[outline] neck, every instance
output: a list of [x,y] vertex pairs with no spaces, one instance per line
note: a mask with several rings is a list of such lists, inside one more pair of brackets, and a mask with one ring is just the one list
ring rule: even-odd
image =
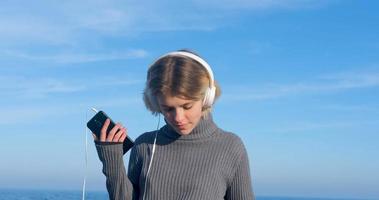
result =
[[216,124],[214,123],[211,115],[210,114],[205,117],[203,116],[198,123],[194,129],[187,135],[181,135],[178,133],[166,122],[166,125],[161,129],[164,134],[165,135],[170,138],[181,140],[192,140],[208,138],[214,134],[217,128]]

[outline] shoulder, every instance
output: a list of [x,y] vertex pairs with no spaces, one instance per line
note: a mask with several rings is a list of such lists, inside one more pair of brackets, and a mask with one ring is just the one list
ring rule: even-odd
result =
[[156,131],[149,131],[151,132],[146,132],[142,134],[136,138],[135,143],[137,145],[146,143],[150,143],[153,142],[156,134]]
[[217,136],[221,139],[225,140],[229,143],[236,146],[244,146],[244,145],[240,137],[236,134],[232,132],[226,131],[222,129],[218,128],[218,129],[217,133],[218,132]]
[[151,146],[154,142],[155,135],[156,131],[149,131],[151,132],[146,132],[137,137],[134,142],[134,145],[131,152],[133,154],[138,154],[142,152],[145,152],[149,147],[150,144]]
[[236,134],[232,132],[226,131],[222,129],[219,128],[216,137],[219,143],[225,147],[229,152],[234,154],[236,155],[240,155],[244,152],[246,151],[245,148],[245,146],[241,138]]
[[232,180],[236,172],[237,169],[238,171],[239,166],[244,165],[244,163],[248,163],[248,158],[246,149],[244,143],[240,137],[236,134],[232,132],[221,130],[223,129],[218,129],[218,131],[216,135],[217,144],[220,149],[219,149],[223,159],[221,161],[225,167],[225,174],[229,181],[233,181]]

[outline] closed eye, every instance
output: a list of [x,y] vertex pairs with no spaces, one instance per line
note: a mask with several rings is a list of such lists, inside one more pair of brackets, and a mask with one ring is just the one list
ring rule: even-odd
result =
[[184,105],[183,106],[183,107],[186,111],[187,110],[191,109],[193,105],[191,104],[186,104]]
[[162,109],[164,112],[169,112],[173,110],[173,108],[171,107],[167,107],[163,106]]
[[[189,110],[193,107],[193,103],[187,103],[180,106],[181,107],[185,110]],[[163,111],[166,112],[170,112],[175,109],[174,107],[164,106],[166,105],[161,105]]]

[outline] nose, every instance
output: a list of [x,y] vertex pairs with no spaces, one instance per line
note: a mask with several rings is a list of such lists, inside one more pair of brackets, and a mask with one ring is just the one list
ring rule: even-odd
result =
[[181,108],[175,110],[175,116],[174,118],[175,122],[179,124],[183,121],[184,117],[184,113],[183,109],[179,109]]

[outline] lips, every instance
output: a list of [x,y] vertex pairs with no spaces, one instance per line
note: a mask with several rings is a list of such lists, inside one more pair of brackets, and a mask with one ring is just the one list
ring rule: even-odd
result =
[[185,124],[181,124],[183,125],[174,125],[180,130],[184,130],[185,128]]

